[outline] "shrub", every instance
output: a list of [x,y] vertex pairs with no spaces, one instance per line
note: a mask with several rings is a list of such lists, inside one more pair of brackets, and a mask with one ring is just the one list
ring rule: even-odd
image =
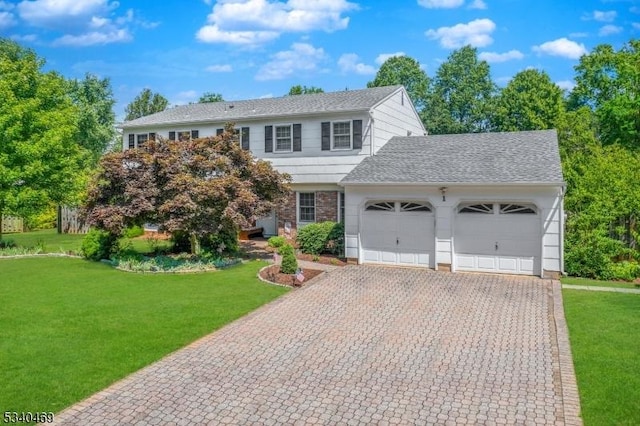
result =
[[0,240],[0,249],[3,249],[14,248],[17,246],[14,240],[8,239],[4,240]]
[[611,271],[612,279],[618,280],[622,280],[630,282],[634,280],[640,276],[640,266],[637,262],[621,261],[623,262],[613,263],[610,269]]
[[82,240],[81,251],[82,256],[90,260],[99,261],[103,259],[109,259],[118,249],[118,240],[116,236],[106,231],[95,229],[91,229]]
[[[233,256],[237,254],[239,249],[237,230],[232,227],[222,228],[218,233],[209,235],[200,239],[201,249],[205,252],[210,253],[217,257],[222,255]],[[172,233],[171,238],[173,245],[172,251],[175,253],[188,253],[192,250],[189,235],[183,231],[177,231]]]
[[270,247],[275,248],[279,248],[285,244],[286,244],[286,240],[284,236],[273,236],[269,238],[267,242]]
[[322,253],[328,253],[341,256],[344,252],[344,228],[343,224],[330,221],[310,224],[299,230],[297,236],[297,241],[302,252],[314,255],[318,255]]
[[134,225],[134,226],[127,228],[124,232],[124,237],[129,238],[133,238],[138,237],[144,234],[144,229],[138,225]]
[[297,260],[295,256],[294,248],[289,244],[284,244],[279,248],[278,253],[282,256],[282,260],[280,268],[280,272],[286,274],[293,274],[297,272],[298,266]]

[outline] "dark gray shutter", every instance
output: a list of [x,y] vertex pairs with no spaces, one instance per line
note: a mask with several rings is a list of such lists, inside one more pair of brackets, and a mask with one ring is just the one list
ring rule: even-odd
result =
[[362,149],[362,120],[353,120],[353,149]]
[[129,134],[128,139],[128,148],[130,149],[135,148],[135,135],[133,134]]
[[265,152],[273,152],[273,126],[265,126]]
[[199,130],[191,130],[191,138],[193,139],[197,139],[199,136]]
[[242,149],[247,150],[251,149],[250,148],[250,128],[248,127],[242,127],[241,132],[241,145]]
[[224,131],[224,129],[222,128],[218,128],[216,131],[216,135],[218,136],[222,134]]
[[152,133],[154,132],[150,133],[149,134],[149,140],[154,141],[156,140],[156,133]]
[[331,148],[331,136],[330,138],[331,128],[330,130],[331,123],[329,122],[322,122],[321,125],[321,149],[324,150],[330,150]]
[[174,131],[170,131],[169,134],[169,140],[175,141],[176,139],[176,132]]
[[301,136],[301,124],[293,124],[293,151],[302,151]]

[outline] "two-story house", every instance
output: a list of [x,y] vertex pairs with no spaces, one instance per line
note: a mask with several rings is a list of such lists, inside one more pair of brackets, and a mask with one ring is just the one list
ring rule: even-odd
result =
[[392,86],[360,90],[181,106],[122,124],[124,149],[133,148],[156,136],[177,140],[219,134],[227,122],[235,122],[239,143],[256,157],[270,161],[275,168],[293,176],[292,193],[289,200],[257,224],[267,236],[278,234],[294,236],[297,229],[309,223],[329,220],[345,222],[345,256],[357,262],[420,267],[444,270],[556,276],[563,272],[563,201],[564,187],[556,131],[539,131],[428,136],[403,86]]
[[373,155],[393,136],[425,135],[425,129],[405,89],[401,85],[368,89],[248,100],[193,104],[174,107],[158,113],[123,123],[123,149],[134,148],[157,136],[172,140],[211,136],[222,133],[225,123],[233,122],[237,130],[239,143],[256,157],[270,161],[277,170],[291,175],[293,191],[288,201],[269,217],[258,221],[257,226],[262,227],[266,236],[286,233],[294,235],[297,229],[305,224],[327,220],[344,221],[344,189],[337,184],[364,158]]

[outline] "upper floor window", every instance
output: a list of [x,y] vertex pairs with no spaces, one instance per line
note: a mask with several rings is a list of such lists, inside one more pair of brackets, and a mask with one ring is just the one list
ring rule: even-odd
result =
[[344,121],[342,122],[332,122],[333,132],[333,149],[351,149],[351,142],[352,138],[351,129],[351,121]]
[[275,152],[288,152],[292,151],[292,131],[290,125],[283,126],[275,126]]

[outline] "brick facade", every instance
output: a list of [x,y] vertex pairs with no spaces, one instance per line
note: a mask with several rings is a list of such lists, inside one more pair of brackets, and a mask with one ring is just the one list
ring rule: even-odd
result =
[[[278,235],[283,235],[294,240],[297,233],[297,211],[297,194],[295,191],[290,193],[285,202],[280,205],[277,210],[277,217]],[[315,191],[315,210],[316,222],[331,221],[338,221],[338,201],[339,193],[335,191]],[[285,232],[285,222],[289,222],[291,226],[291,230],[289,233]]]

